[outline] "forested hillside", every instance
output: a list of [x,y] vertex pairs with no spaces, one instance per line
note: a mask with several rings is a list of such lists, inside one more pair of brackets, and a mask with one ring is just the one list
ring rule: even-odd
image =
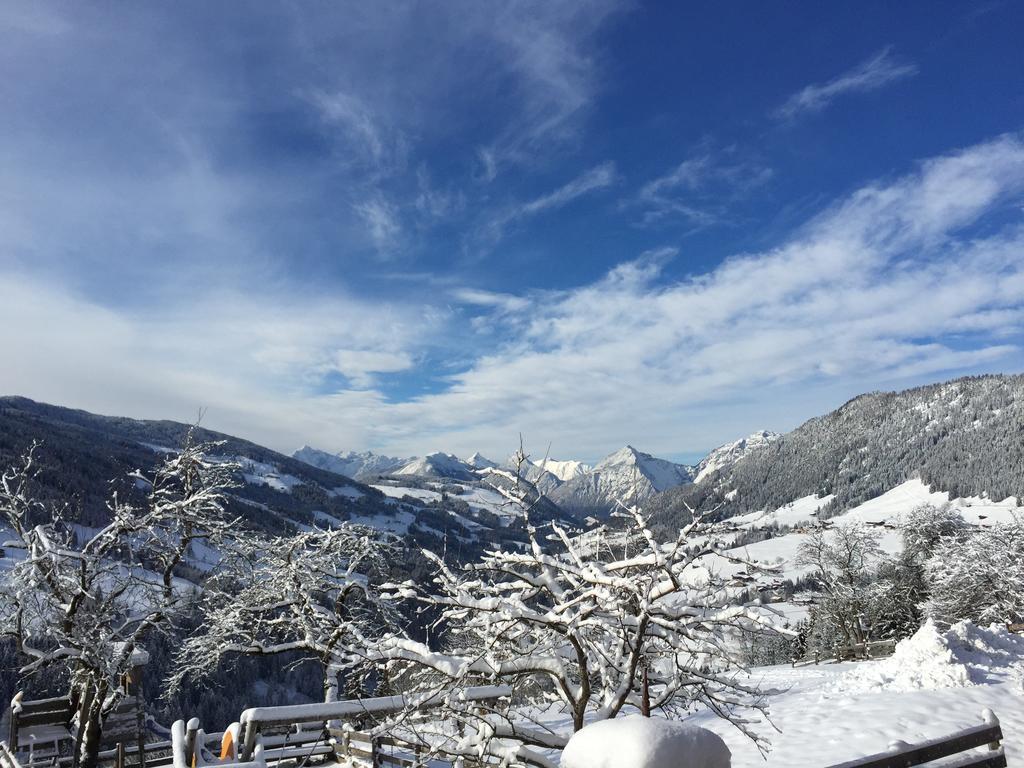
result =
[[773,509],[811,494],[835,496],[824,514],[832,514],[872,498],[915,476],[935,489],[949,492],[952,497],[985,496],[995,499],[1024,496],[1024,375],[996,375],[964,378],[903,391],[860,395],[829,414],[814,418],[729,467],[705,477],[700,484],[671,489],[652,502],[672,520],[685,511],[684,502],[708,507],[720,504],[723,514],[731,515],[762,509]]

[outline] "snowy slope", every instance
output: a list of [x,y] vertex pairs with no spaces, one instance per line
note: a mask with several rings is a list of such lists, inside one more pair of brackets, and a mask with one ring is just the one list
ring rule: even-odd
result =
[[885,751],[894,740],[915,744],[983,723],[982,710],[989,707],[1001,722],[1009,765],[1024,761],[1024,689],[1020,688],[1024,667],[1024,638],[962,624],[942,635],[927,624],[917,635],[902,642],[893,658],[850,663],[755,668],[750,671],[750,682],[779,691],[769,698],[773,728],[763,721],[759,729],[772,740],[772,750],[765,759],[733,726],[705,711],[687,719],[715,731],[727,742],[733,754],[732,768],[799,766],[818,768]]
[[782,436],[778,433],[762,430],[736,441],[720,446],[707,455],[702,461],[697,464],[697,474],[692,482],[698,483],[711,474],[717,471],[727,469],[752,452],[763,449]]
[[631,446],[626,446],[602,460],[592,469],[561,485],[550,494],[555,503],[570,511],[607,513],[613,509],[617,500],[628,501],[636,497],[636,501],[643,501],[660,492],[692,481],[692,468],[660,459],[639,451]]

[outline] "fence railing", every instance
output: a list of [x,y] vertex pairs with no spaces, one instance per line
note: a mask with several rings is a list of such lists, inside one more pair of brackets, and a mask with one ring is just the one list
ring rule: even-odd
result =
[[[942,766],[954,766],[958,768],[1005,768],[1007,764],[1001,741],[1003,737],[999,721],[991,710],[983,710],[984,723],[946,736],[913,745],[895,741],[886,752],[880,753],[835,765],[829,768],[902,768],[931,765],[935,761],[958,755],[965,756],[953,762],[943,762]],[[978,748],[985,748],[981,753],[966,754]]]

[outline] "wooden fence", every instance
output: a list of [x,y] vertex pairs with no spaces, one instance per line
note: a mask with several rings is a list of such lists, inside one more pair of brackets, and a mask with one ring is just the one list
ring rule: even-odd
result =
[[[928,766],[946,757],[963,756],[953,761],[943,762],[943,766],[959,768],[1006,768],[1007,764],[1001,741],[1003,737],[998,720],[990,710],[985,710],[983,716],[986,722],[950,735],[914,745],[897,742],[891,745],[889,751],[835,765],[829,768],[907,768],[913,766]],[[967,754],[978,748],[985,748],[981,753]]]

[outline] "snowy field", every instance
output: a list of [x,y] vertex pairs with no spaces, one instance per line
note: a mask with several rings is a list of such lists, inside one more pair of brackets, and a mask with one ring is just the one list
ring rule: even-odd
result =
[[[934,492],[917,478],[894,487],[885,493],[829,520],[832,524],[862,522],[882,526],[880,544],[882,550],[890,554],[898,553],[902,547],[901,533],[896,529],[904,515],[924,504],[939,506],[948,503],[961,514],[967,523],[982,526],[1008,522],[1013,516],[1024,513],[1014,497],[999,501],[976,497],[951,499],[947,492]],[[739,548],[734,552],[749,559],[780,567],[782,578],[795,579],[811,570],[797,565],[793,561],[806,535],[797,531]],[[753,513],[733,518],[733,522],[746,529],[762,528],[775,524],[797,528],[816,523],[816,512],[831,500],[831,496],[822,497],[808,496],[794,501],[774,511]],[[743,566],[720,560],[715,564],[721,576],[729,576],[744,570]]]

